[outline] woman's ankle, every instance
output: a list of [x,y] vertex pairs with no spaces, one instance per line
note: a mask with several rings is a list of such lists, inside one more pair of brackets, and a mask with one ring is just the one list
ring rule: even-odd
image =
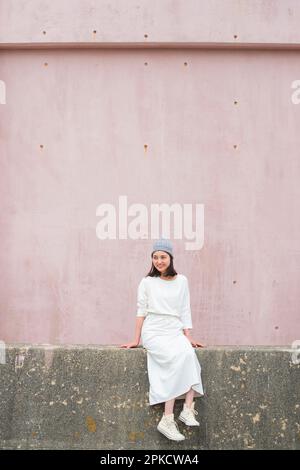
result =
[[184,403],[186,407],[191,408],[192,408],[193,402],[186,402]]

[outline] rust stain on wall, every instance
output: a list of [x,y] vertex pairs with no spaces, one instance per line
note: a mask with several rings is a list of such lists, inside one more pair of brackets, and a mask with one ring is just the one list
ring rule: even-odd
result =
[[144,432],[130,432],[129,435],[129,440],[135,442],[141,440],[145,439],[144,438]]
[[86,420],[86,424],[89,432],[96,432],[97,427],[96,424],[95,420],[90,416],[87,416]]

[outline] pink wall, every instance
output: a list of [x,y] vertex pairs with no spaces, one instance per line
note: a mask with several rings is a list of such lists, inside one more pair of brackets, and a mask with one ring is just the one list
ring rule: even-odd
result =
[[[297,1],[225,2],[218,1],[188,2],[5,1],[0,2],[0,79],[6,84],[6,105],[0,105],[1,170],[0,191],[1,203],[0,224],[1,236],[0,339],[11,342],[119,344],[133,338],[136,309],[136,289],[141,278],[150,268],[151,239],[98,240],[96,208],[105,201],[118,207],[118,196],[127,194],[128,204],[139,203],[149,208],[152,203],[205,204],[204,245],[200,251],[185,251],[185,240],[174,240],[176,269],[189,278],[195,337],[207,344],[221,345],[228,344],[289,344],[298,337],[300,293],[299,244],[300,106],[292,102],[292,82],[300,78],[299,29],[300,5]],[[232,34],[238,34],[238,43],[229,48],[208,48],[204,44],[222,46],[233,41]],[[145,31],[155,43],[143,46]],[[241,47],[259,42],[259,49]],[[105,42],[121,48],[103,47]],[[169,43],[173,48],[158,47]],[[74,48],[62,47],[67,42]]]
[[144,46],[150,43],[159,47],[163,41],[172,47],[178,43],[198,45],[223,43],[238,45],[248,44],[279,45],[300,46],[300,9],[299,0],[123,0],[0,0],[0,44],[5,45],[27,44],[31,46],[34,44],[49,45],[65,43],[72,45],[85,44],[89,47],[97,44],[101,46],[109,44],[123,46],[130,44]]

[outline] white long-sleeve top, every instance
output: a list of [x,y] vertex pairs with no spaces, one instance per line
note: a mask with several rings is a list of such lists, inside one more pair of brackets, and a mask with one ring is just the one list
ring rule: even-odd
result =
[[193,329],[192,323],[190,303],[190,295],[187,277],[181,274],[177,274],[176,278],[172,280],[164,280],[159,277],[154,277],[148,276],[143,278],[138,286],[137,303],[137,317],[144,317],[149,313],[154,313],[178,316],[183,324],[183,328],[188,329]]

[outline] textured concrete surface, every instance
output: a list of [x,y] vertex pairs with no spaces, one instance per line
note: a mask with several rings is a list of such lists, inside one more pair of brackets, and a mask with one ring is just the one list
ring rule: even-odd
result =
[[230,0],[174,0],[170,1],[152,0],[140,0],[136,2],[120,0],[100,1],[66,0],[28,0],[20,4],[20,0],[1,0],[0,31],[0,47],[32,45],[42,46],[47,44],[102,46],[138,45],[144,47],[149,44],[159,47],[162,43],[170,47],[179,43],[197,46],[202,43],[212,45],[221,43],[238,46],[245,45],[300,45],[300,12],[298,0],[266,0],[252,1]]
[[[142,348],[126,350],[115,347],[87,346],[6,345],[6,363],[0,365],[1,382],[0,389],[0,448],[8,449],[204,449],[300,449],[300,365],[294,364],[289,347],[234,348],[228,347],[208,348],[197,350],[202,369],[205,397],[195,399],[201,425],[199,429],[188,428],[178,420],[179,427],[187,437],[182,443],[173,443],[157,432],[156,427],[163,409],[162,405],[148,406],[148,381],[146,365],[146,351]],[[175,418],[179,414],[183,401],[176,401]]]

